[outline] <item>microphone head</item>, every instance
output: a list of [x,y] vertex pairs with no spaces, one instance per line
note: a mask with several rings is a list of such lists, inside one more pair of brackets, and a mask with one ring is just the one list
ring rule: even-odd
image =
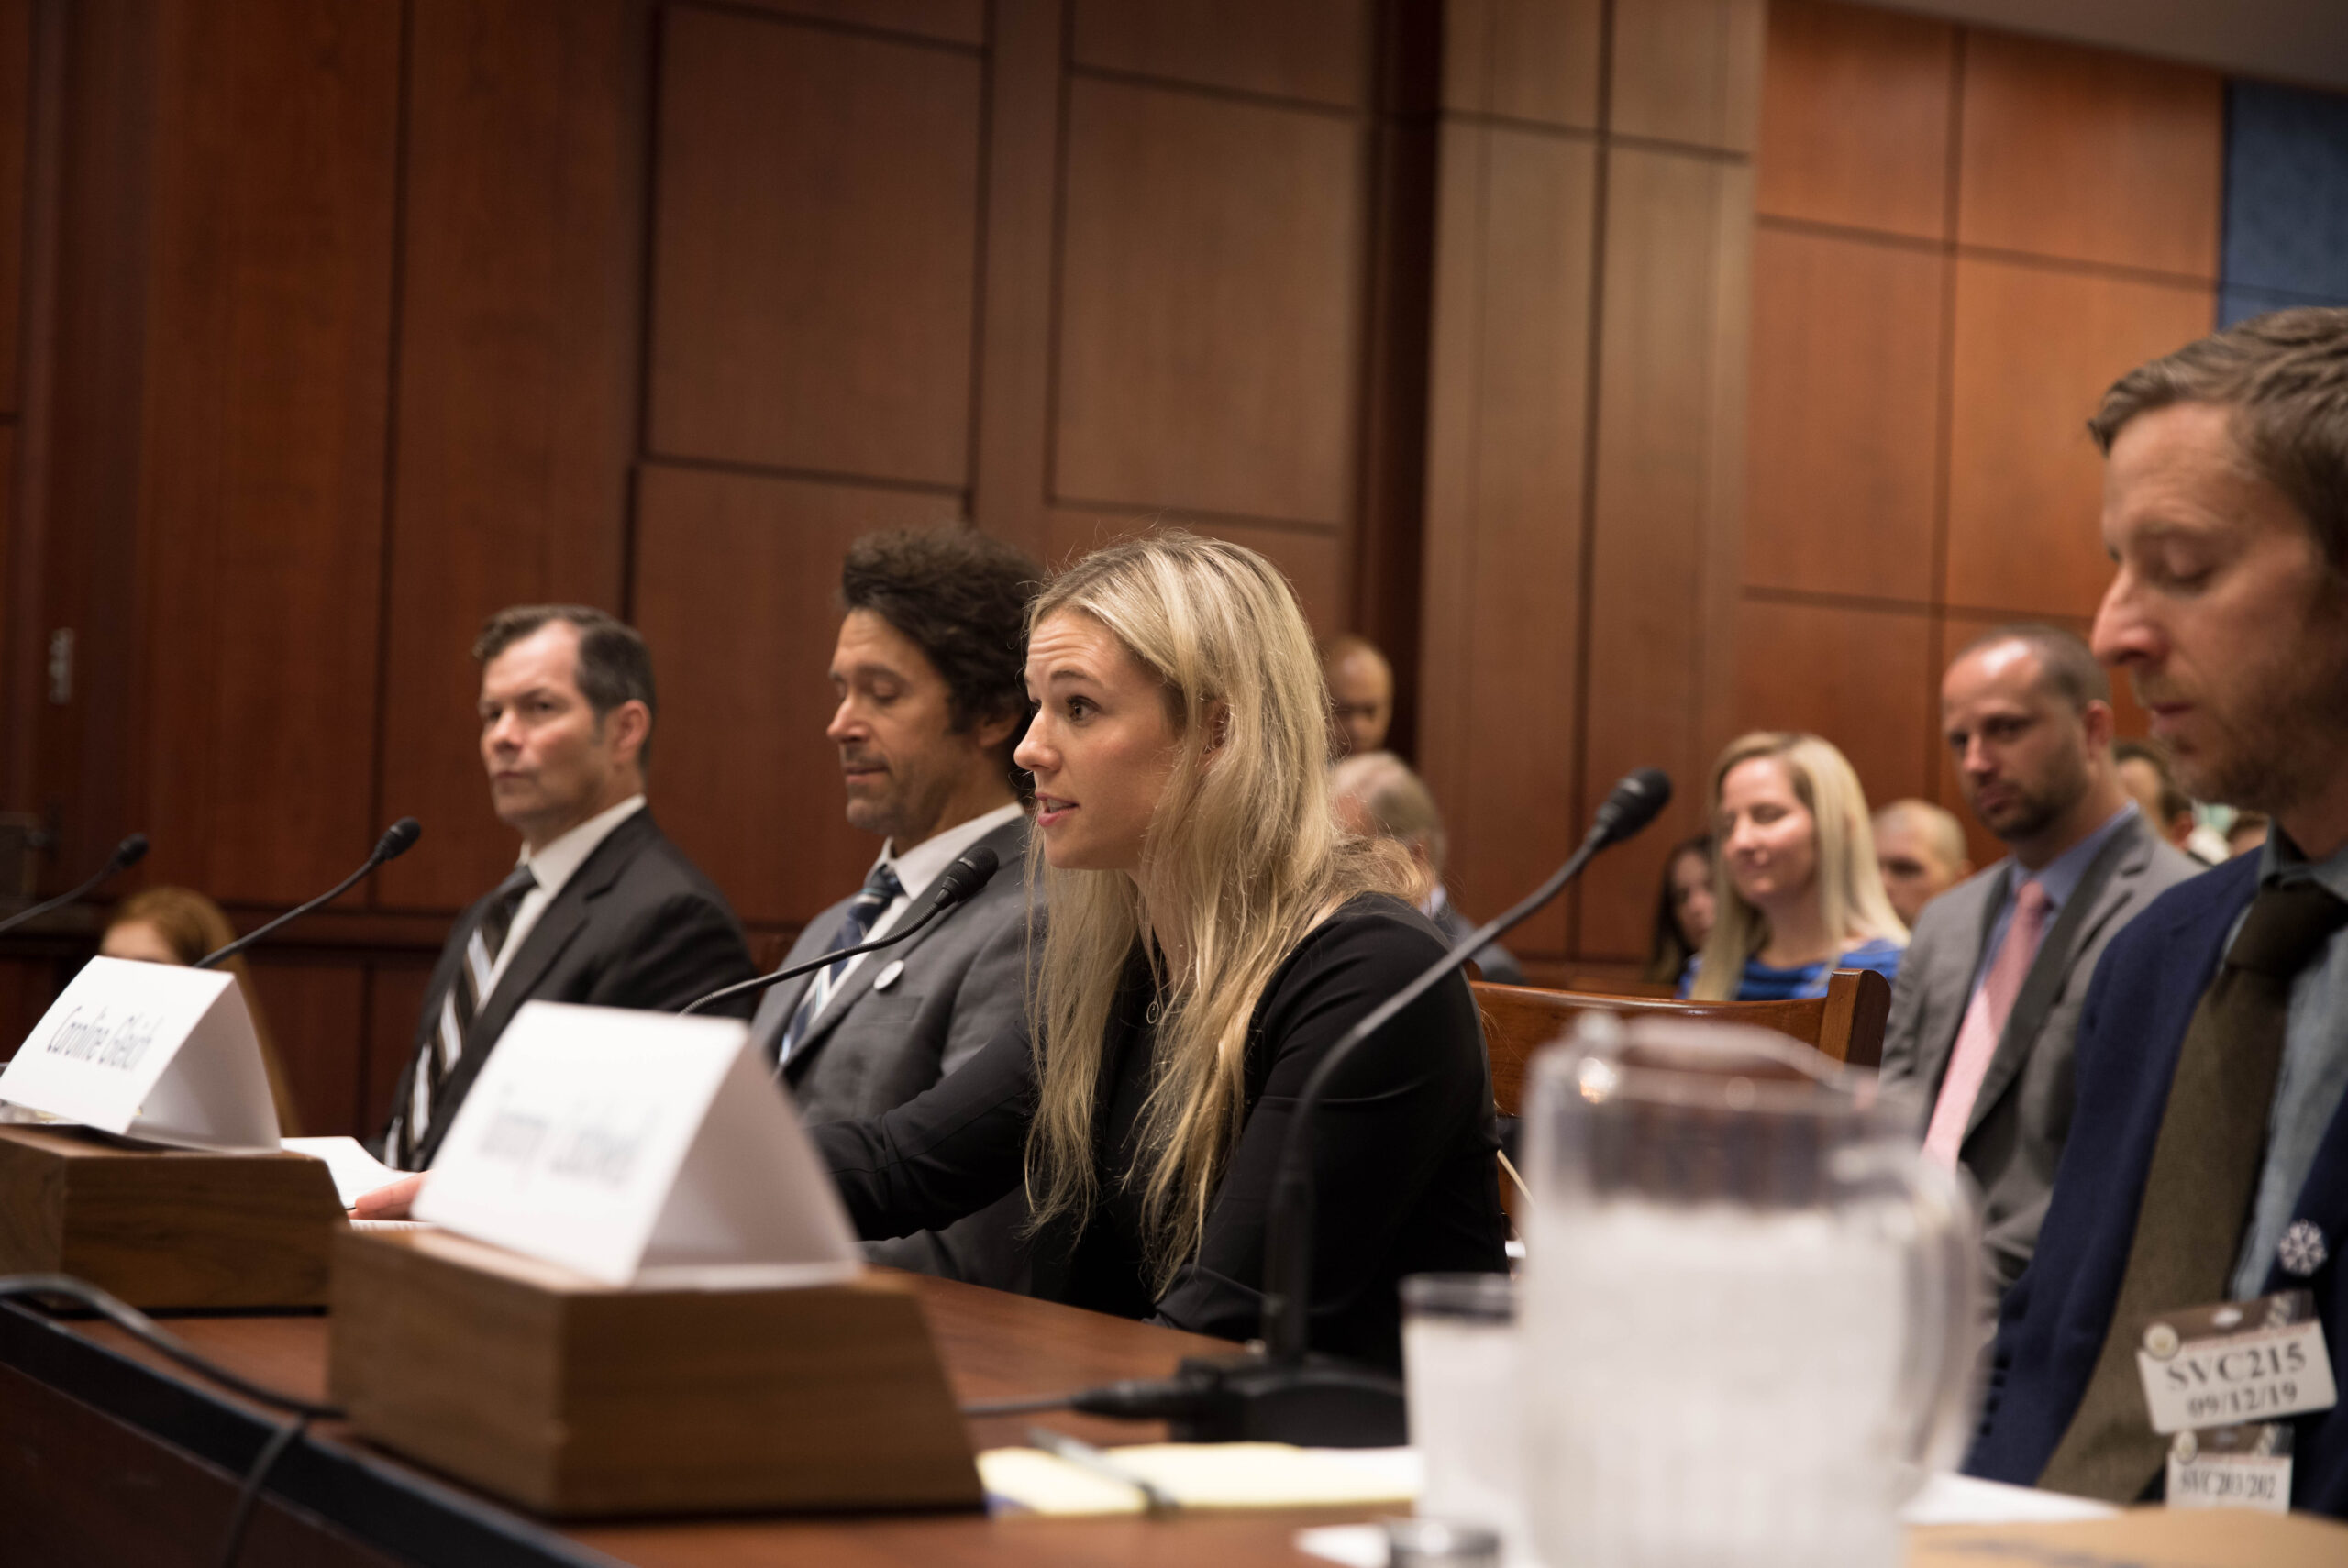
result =
[[412,847],[420,836],[421,831],[420,823],[414,817],[404,817],[398,820],[384,832],[376,847],[373,859],[379,864],[396,858]]
[[149,839],[142,834],[132,834],[120,842],[113,856],[113,864],[117,870],[127,868],[138,863],[146,856],[150,846]]
[[941,911],[967,900],[985,885],[999,868],[999,856],[990,848],[980,846],[968,851],[950,865],[937,880],[931,897],[934,907]]
[[1653,821],[1671,798],[1672,786],[1667,774],[1652,767],[1635,769],[1619,782],[1595,813],[1593,828],[1601,847],[1620,843],[1634,835]]

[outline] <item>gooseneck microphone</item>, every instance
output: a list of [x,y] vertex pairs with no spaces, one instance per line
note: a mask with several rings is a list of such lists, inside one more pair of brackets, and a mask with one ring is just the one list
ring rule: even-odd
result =
[[858,945],[825,953],[811,960],[720,988],[696,999],[679,1010],[679,1016],[689,1016],[716,1003],[740,994],[756,992],[847,958],[892,945],[908,939],[951,908],[968,900],[987,883],[998,870],[999,857],[993,850],[980,845],[965,853],[947,867],[925,895],[925,907],[916,918],[878,939]]
[[1358,1021],[1321,1060],[1306,1081],[1289,1122],[1268,1218],[1262,1336],[1272,1361],[1291,1364],[1301,1362],[1307,1351],[1314,1188],[1311,1169],[1312,1121],[1332,1078],[1356,1049],[1446,976],[1554,898],[1598,853],[1637,834],[1656,817],[1671,798],[1671,782],[1661,770],[1644,767],[1623,778],[1598,809],[1585,839],[1563,867],[1519,903],[1456,944],[1442,958]]
[[87,879],[72,889],[0,921],[0,935],[17,928],[50,911],[79,901],[113,876],[141,860],[148,854],[149,841],[143,834],[133,834],[121,841],[105,865]]
[[383,833],[365,864],[327,892],[292,909],[198,960],[192,967],[211,968],[232,957],[286,923],[333,900],[382,865],[406,852],[420,838],[421,826],[414,817],[402,817]]
[[1408,1441],[1402,1386],[1383,1372],[1332,1357],[1308,1355],[1314,1187],[1311,1165],[1313,1121],[1332,1080],[1359,1046],[1479,951],[1534,912],[1578,876],[1594,855],[1634,835],[1651,822],[1671,797],[1669,778],[1656,768],[1641,768],[1622,779],[1594,814],[1588,835],[1563,867],[1519,903],[1453,945],[1441,958],[1362,1018],[1322,1057],[1299,1095],[1286,1130],[1268,1217],[1264,1259],[1263,1352],[1235,1358],[1186,1357],[1170,1379],[1129,1381],[1080,1392],[1059,1402],[1086,1414],[1171,1421],[1177,1441],[1273,1441],[1310,1446],[1395,1446]]

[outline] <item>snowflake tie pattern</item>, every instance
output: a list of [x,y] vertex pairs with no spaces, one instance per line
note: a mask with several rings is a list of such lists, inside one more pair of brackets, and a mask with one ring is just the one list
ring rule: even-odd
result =
[[2278,1260],[2283,1270],[2295,1276],[2304,1278],[2311,1276],[2324,1265],[2329,1256],[2324,1236],[2320,1227],[2308,1219],[2298,1219],[2287,1227],[2278,1244]]

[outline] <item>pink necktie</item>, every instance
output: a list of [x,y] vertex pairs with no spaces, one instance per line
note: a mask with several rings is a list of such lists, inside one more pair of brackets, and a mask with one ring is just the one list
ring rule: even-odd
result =
[[2042,886],[2033,880],[2022,885],[2004,940],[1965,1014],[1924,1143],[1926,1155],[1952,1167],[1955,1165],[1975,1102],[2012,1009],[2035,958],[2043,934],[2048,899]]

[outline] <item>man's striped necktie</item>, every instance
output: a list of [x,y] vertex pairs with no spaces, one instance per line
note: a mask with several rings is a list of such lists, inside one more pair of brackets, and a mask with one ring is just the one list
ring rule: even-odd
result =
[[427,1139],[441,1091],[463,1056],[467,1033],[490,990],[492,978],[520,903],[538,884],[526,863],[501,883],[482,907],[480,918],[467,937],[457,972],[442,999],[439,1020],[411,1075],[410,1100],[387,1143],[399,1168],[413,1169],[415,1154]]

